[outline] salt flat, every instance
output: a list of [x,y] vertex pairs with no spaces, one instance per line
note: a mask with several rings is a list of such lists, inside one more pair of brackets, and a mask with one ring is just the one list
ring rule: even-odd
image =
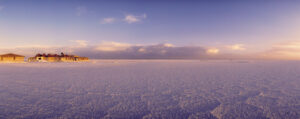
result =
[[72,119],[81,118],[146,118],[161,118],[180,119],[187,118],[230,119],[234,118],[247,119],[263,119],[267,118],[276,119],[300,119],[300,62],[294,61],[214,61],[188,60],[94,60],[90,62],[72,63],[32,63],[10,64],[0,64],[0,118],[26,118],[30,119],[39,118],[68,118]]

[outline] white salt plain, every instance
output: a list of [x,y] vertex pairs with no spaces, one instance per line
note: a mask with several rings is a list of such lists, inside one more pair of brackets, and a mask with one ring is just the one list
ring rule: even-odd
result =
[[138,119],[143,118],[147,119],[154,118],[179,119],[189,118],[192,119],[202,118],[213,119],[231,119],[235,118],[246,119],[300,119],[300,62],[294,61],[212,61],[190,60],[94,60],[90,62],[72,63],[32,63],[10,64],[0,64],[0,118],[25,118],[29,119],[46,118],[76,119],[93,118],[123,118]]

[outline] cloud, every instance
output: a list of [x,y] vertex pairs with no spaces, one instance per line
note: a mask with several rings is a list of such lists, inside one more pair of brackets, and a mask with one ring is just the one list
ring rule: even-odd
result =
[[75,40],[73,41],[74,40],[70,41],[75,43],[75,46],[73,47],[84,47],[88,46],[88,42],[84,40]]
[[102,19],[100,23],[103,24],[110,24],[115,22],[116,20],[117,19],[113,18],[109,17],[111,18],[106,18]]
[[99,51],[110,51],[108,52],[115,51],[121,51],[126,49],[130,47],[131,45],[127,43],[110,42],[102,42],[102,43],[98,45],[95,49]]
[[77,12],[76,10],[76,15],[78,16],[82,16],[82,15],[87,13],[88,12],[86,7],[82,6],[80,6],[76,8]]
[[139,47],[138,52],[142,53],[146,53],[148,51],[144,48],[140,48]]
[[261,54],[264,58],[273,59],[289,59],[294,60],[298,59],[299,61],[300,57],[300,41],[292,41],[288,42],[280,43],[278,44],[274,44],[271,49]]
[[190,46],[182,47],[177,47],[173,45],[167,44],[145,45],[138,45],[125,43],[111,42],[104,42],[96,46],[87,48],[79,48],[74,50],[74,54],[75,53],[79,55],[87,56],[93,58],[114,59],[195,59],[204,58],[208,58],[211,57],[207,55],[204,48],[200,47],[188,47]]
[[208,58],[205,52],[205,49],[201,47],[174,47],[176,46],[170,47],[165,44],[158,44],[154,45],[130,45],[130,46],[120,50],[109,51],[111,52],[101,50],[93,51],[88,50],[88,51],[83,50],[79,50],[78,54],[85,54],[89,56],[90,57],[96,58],[113,59],[191,59]]
[[214,55],[219,53],[219,49],[215,48],[210,48],[206,50],[206,53],[210,55]]
[[226,47],[232,50],[245,50],[247,48],[244,48],[244,44],[236,44],[232,45]]
[[147,17],[147,15],[145,14],[137,16],[129,14],[127,15],[125,15],[124,21],[130,24],[133,23],[139,22],[143,19],[146,19]]
[[169,43],[162,44],[166,47],[174,47],[174,45]]
[[245,56],[240,56],[233,54],[220,54],[219,49],[215,48],[206,48],[198,46],[176,46],[172,44],[166,43],[162,44],[142,45],[137,44],[123,43],[111,41],[104,41],[98,44],[88,44],[88,42],[84,40],[73,40],[75,41],[70,41],[70,45],[66,46],[49,46],[41,45],[27,46],[12,48],[5,48],[7,49],[1,48],[0,53],[10,53],[10,52],[19,54],[24,55],[28,57],[32,56],[38,53],[54,53],[58,54],[62,52],[66,54],[72,54],[76,55],[89,57],[93,59],[237,59],[242,58]]

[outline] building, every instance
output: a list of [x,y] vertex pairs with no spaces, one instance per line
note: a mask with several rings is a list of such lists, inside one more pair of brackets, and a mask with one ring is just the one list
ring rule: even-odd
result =
[[60,54],[62,55],[52,54],[38,54],[34,57],[31,57],[27,60],[30,62],[72,62],[87,61],[90,59],[86,57],[81,57],[73,55],[66,55],[63,53]]
[[7,54],[0,55],[0,62],[11,62],[15,63],[16,62],[20,62],[20,63],[25,61],[25,56],[15,54],[11,53]]

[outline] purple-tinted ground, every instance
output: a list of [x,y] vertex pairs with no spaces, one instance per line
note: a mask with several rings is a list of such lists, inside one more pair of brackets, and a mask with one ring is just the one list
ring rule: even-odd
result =
[[119,61],[107,60],[100,60],[83,63],[35,63],[13,64],[0,64],[0,118],[26,118],[30,119],[41,118],[59,118],[63,119],[90,118],[139,118],[143,118],[147,119],[154,118],[179,119],[189,118],[228,119],[238,118],[243,119],[300,119],[300,62],[290,61],[189,61],[143,60],[137,61],[123,60]]

